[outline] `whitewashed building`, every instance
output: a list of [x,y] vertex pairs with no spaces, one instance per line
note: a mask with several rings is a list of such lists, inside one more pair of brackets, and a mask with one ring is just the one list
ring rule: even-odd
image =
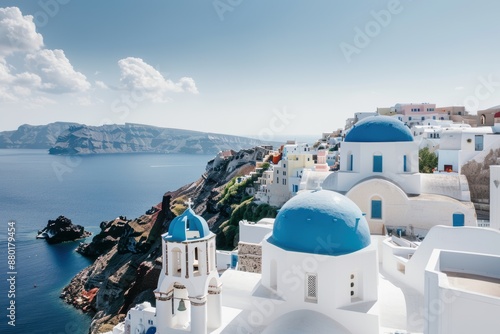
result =
[[453,174],[419,174],[418,151],[419,147],[408,127],[396,119],[386,116],[375,116],[366,118],[356,124],[347,134],[341,148],[340,159],[340,171],[320,174],[313,171],[305,173],[302,180],[301,189],[315,189],[320,181],[323,188],[343,193],[357,204],[365,214],[372,234],[384,234],[387,226],[413,226],[417,228],[428,229],[437,224],[476,226],[476,215],[474,207],[471,202],[467,179],[463,175]]

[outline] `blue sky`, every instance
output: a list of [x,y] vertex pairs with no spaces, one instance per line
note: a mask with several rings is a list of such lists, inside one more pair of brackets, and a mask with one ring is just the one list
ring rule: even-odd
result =
[[472,112],[500,104],[500,26],[497,19],[500,3],[492,1],[430,0],[351,1],[171,0],[139,1],[123,0],[57,0],[15,1],[2,0],[0,14],[0,130],[12,130],[23,124],[43,124],[55,121],[72,121],[94,125],[127,122],[276,139],[316,135],[342,127],[354,112],[367,111],[401,102],[432,102],[439,106],[466,105]]

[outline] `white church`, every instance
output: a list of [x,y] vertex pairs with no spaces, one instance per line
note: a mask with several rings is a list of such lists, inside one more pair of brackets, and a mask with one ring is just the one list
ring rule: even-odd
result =
[[314,189],[319,182],[324,189],[332,190],[343,194],[355,202],[366,215],[371,233],[383,235],[388,226],[412,226],[426,231],[436,225],[461,226],[476,226],[476,213],[472,202],[466,177],[457,173],[433,174],[419,174],[419,145],[408,128],[400,120],[387,116],[371,116],[361,120],[350,129],[342,143],[340,155],[340,171],[328,173],[322,173],[310,170],[304,173],[300,189]]

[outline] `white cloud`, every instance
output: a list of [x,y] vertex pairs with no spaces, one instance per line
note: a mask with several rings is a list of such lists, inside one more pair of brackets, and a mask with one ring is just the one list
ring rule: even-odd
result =
[[90,88],[90,84],[87,80],[86,76],[79,72],[75,71],[73,67],[65,55],[63,50],[51,50],[46,49],[38,51],[34,54],[28,54],[26,57],[26,62],[29,68],[42,78],[41,90],[53,93],[84,92]]
[[186,92],[197,94],[198,92],[195,82],[192,78],[186,77],[182,78],[176,83],[169,79],[166,79],[161,73],[139,58],[130,57],[117,61],[121,71],[121,76],[120,81],[125,88],[131,91],[137,91],[156,102],[166,102],[171,99],[166,95],[173,92],[177,93]]
[[[30,103],[53,101],[43,96],[43,92],[58,93],[83,92],[90,88],[90,84],[82,73],[76,72],[62,50],[52,50],[44,49],[43,36],[36,32],[36,26],[31,15],[23,15],[20,9],[16,7],[8,7],[0,9],[0,101],[14,101]],[[9,57],[21,58],[25,56],[24,68],[17,69],[9,64]]]
[[96,82],[95,80],[95,86],[102,89],[109,89],[109,87],[102,81],[97,80]]
[[25,98],[30,96],[33,90],[38,89],[41,85],[41,78],[36,74],[25,72],[17,74],[12,74],[10,68],[4,59],[0,59],[0,101],[17,101],[21,98]]
[[43,39],[42,35],[36,32],[36,28],[33,21],[33,17],[29,15],[23,16],[18,7],[9,7],[5,8],[0,8],[0,57],[5,57],[16,52],[33,52],[43,48]]
[[199,93],[195,83],[194,79],[193,79],[189,77],[182,77],[177,84],[178,85],[182,88],[183,91],[186,91],[194,94],[198,94]]

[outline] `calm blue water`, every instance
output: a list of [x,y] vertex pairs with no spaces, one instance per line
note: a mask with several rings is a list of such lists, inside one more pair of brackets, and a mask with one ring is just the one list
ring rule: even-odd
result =
[[[43,240],[35,240],[36,232],[47,224],[47,220],[63,215],[94,233],[99,231],[99,223],[104,220],[110,220],[120,215],[130,218],[138,217],[155,204],[161,202],[163,194],[199,178],[211,156],[127,154],[119,155],[98,155],[75,158],[48,155],[45,150],[0,150],[0,333],[84,334],[88,332],[90,318],[64,303],[59,297],[61,290],[77,272],[89,265],[90,261],[74,252],[78,242],[50,245]],[[16,327],[7,325],[8,290],[7,273],[7,226],[9,220],[16,220]]]

